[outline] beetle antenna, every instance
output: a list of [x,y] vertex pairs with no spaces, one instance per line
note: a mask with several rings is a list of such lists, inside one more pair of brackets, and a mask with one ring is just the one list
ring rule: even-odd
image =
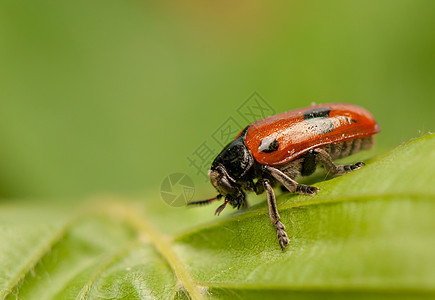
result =
[[200,206],[209,204],[214,201],[219,200],[221,199],[223,195],[221,194],[219,194],[215,197],[203,200],[195,201],[187,203],[187,205],[196,205]]

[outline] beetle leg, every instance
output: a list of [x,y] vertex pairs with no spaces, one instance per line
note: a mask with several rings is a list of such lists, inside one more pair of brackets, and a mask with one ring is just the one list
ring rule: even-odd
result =
[[313,149],[313,152],[316,156],[316,162],[320,163],[321,164],[327,169],[328,173],[328,175],[332,176],[335,175],[342,175],[353,171],[361,168],[364,164],[363,162],[358,162],[354,164],[346,165],[336,165],[333,161],[331,157],[328,153],[328,152],[323,149],[319,148],[315,148],[317,149]]
[[295,193],[311,195],[315,194],[319,189],[316,187],[307,185],[299,184],[294,180],[292,179],[283,172],[273,167],[265,165],[264,168],[268,173],[286,187],[289,192]]
[[273,189],[268,179],[262,179],[261,181],[267,194],[268,207],[269,211],[269,216],[272,223],[275,227],[277,234],[280,246],[284,250],[289,241],[288,237],[285,230],[285,226],[280,222],[280,216],[278,212],[276,201]]

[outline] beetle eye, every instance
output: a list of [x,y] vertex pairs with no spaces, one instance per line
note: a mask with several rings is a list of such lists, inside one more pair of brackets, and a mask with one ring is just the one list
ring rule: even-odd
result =
[[218,184],[224,194],[234,194],[238,192],[238,188],[232,185],[231,183],[226,176],[222,176],[220,180],[219,179]]
[[217,170],[210,170],[209,172],[209,176],[211,184],[214,186],[219,193],[224,195],[233,194],[238,194],[239,192],[239,188],[231,182],[227,175]]

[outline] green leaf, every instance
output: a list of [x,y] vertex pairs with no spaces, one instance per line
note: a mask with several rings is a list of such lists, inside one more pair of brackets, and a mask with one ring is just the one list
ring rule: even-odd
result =
[[50,202],[4,202],[0,208],[0,296],[7,299],[69,299],[126,298],[130,299],[157,298],[240,298],[289,297],[296,299],[328,298],[341,299],[391,298],[398,299],[435,298],[435,188],[434,183],[435,135],[428,135],[401,146],[382,156],[369,160],[364,168],[346,175],[315,183],[322,190],[314,197],[283,194],[277,198],[282,221],[286,226],[291,241],[286,251],[280,250],[274,229],[269,220],[264,200],[246,210],[235,213],[227,208],[226,215],[215,219],[211,213],[215,207],[191,209],[164,208],[162,202],[143,202],[104,196],[86,201],[79,209]]

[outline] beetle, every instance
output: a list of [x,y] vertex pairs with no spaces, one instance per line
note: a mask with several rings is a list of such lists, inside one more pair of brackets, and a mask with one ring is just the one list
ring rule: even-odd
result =
[[247,206],[246,192],[266,193],[270,220],[275,227],[280,246],[284,250],[289,241],[284,225],[281,221],[276,202],[273,187],[280,184],[290,192],[306,195],[315,195],[319,189],[314,186],[299,184],[295,179],[301,176],[311,175],[316,169],[316,165],[322,165],[326,170],[329,176],[345,174],[361,168],[364,164],[362,161],[347,165],[336,165],[333,160],[346,157],[359,151],[371,149],[374,145],[374,135],[380,131],[380,127],[370,112],[359,106],[342,103],[328,103],[290,111],[267,117],[252,123],[245,127],[217,156],[213,162],[208,174],[211,183],[219,194],[213,198],[187,203],[191,205],[201,205],[208,204],[214,201],[224,199],[223,203],[217,209],[214,215],[219,215],[227,204],[239,209]]

